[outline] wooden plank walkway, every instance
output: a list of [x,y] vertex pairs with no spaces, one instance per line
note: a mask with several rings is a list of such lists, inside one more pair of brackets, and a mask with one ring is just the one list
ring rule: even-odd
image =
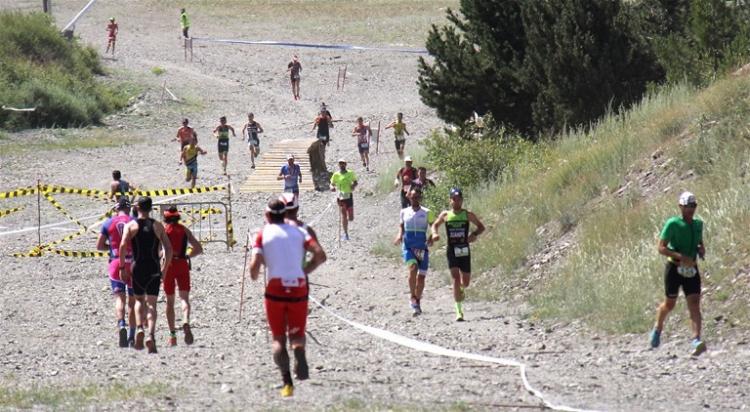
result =
[[273,144],[270,148],[260,153],[260,158],[256,160],[256,167],[253,172],[240,188],[241,193],[263,192],[264,193],[282,193],[284,184],[282,180],[276,180],[281,167],[287,163],[286,156],[290,153],[295,156],[295,163],[300,166],[303,176],[303,180],[299,187],[301,192],[315,190],[312,173],[310,167],[309,156],[307,151],[311,144],[315,142],[315,139],[286,139]]

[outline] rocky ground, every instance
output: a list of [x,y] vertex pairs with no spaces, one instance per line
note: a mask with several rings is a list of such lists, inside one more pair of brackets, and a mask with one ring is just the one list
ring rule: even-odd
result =
[[[529,309],[513,297],[520,289],[509,289],[507,300],[494,302],[470,300],[466,305],[466,323],[453,322],[452,296],[441,260],[428,278],[422,317],[410,316],[405,269],[393,258],[372,253],[376,243],[397,233],[398,197],[373,194],[379,171],[385,169],[395,157],[388,137],[384,154],[373,156],[373,172],[366,172],[356,160],[355,143],[347,135],[357,115],[384,123],[401,110],[416,139],[441,125],[432,111],[421,104],[416,88],[416,57],[389,53],[196,44],[193,63],[185,63],[175,28],[176,8],[149,1],[136,2],[123,11],[120,1],[100,1],[75,28],[82,40],[103,48],[105,20],[111,15],[122,16],[117,58],[106,62],[116,80],[136,83],[142,91],[127,111],[107,119],[104,127],[74,132],[80,135],[103,133],[123,139],[123,144],[112,147],[14,151],[2,156],[0,183],[2,191],[35,184],[37,180],[74,187],[106,188],[112,168],[122,169],[125,177],[145,188],[184,187],[176,142],[171,141],[182,116],[189,116],[209,154],[200,160],[200,185],[225,184],[210,133],[222,114],[240,129],[246,112],[252,110],[267,131],[262,138],[263,149],[280,139],[310,136],[309,124],[323,99],[339,122],[326,159],[347,158],[360,177],[351,241],[339,242],[330,193],[303,193],[302,218],[314,224],[330,260],[310,277],[315,284],[312,294],[343,317],[410,338],[469,353],[518,360],[528,365],[529,382],[556,404],[598,410],[724,410],[748,408],[750,386],[748,336],[724,319],[705,319],[713,334],[707,355],[690,358],[687,323],[672,319],[659,350],[649,350],[645,335],[604,336],[577,323],[538,322],[529,317]],[[25,405],[8,394],[63,391],[92,385],[106,389],[87,400],[35,403],[48,408],[248,409],[523,409],[540,407],[542,402],[525,391],[516,368],[433,355],[392,343],[358,330],[314,306],[309,318],[311,379],[298,384],[293,399],[281,399],[276,388],[280,380],[270,356],[258,283],[246,283],[243,321],[237,321],[244,250],[211,243],[193,265],[193,322],[197,343],[166,348],[166,322],[160,312],[157,356],[117,347],[104,260],[59,257],[11,258],[10,253],[27,251],[36,241],[36,198],[3,200],[0,209],[25,205],[27,209],[0,219],[0,267],[4,268],[0,302],[0,409]],[[274,31],[254,32],[242,18],[224,18],[219,25],[194,15],[193,23],[211,27],[211,37],[231,37],[287,39],[294,31],[279,17]],[[233,194],[233,216],[240,245],[247,231],[262,225],[261,209],[272,194]],[[70,213],[91,225],[105,208],[103,203],[66,194],[57,196]],[[52,241],[76,230],[72,224],[48,226],[66,220],[48,204],[41,203],[42,241]],[[302,101],[292,101],[284,68],[293,52],[299,53],[303,66]],[[229,171],[233,182],[242,182],[252,171],[244,147],[237,138],[231,145]],[[31,131],[12,135],[3,145],[62,139],[60,131]],[[76,1],[55,1],[56,19],[66,22],[82,4]],[[345,92],[335,92],[336,70],[347,63],[349,75]],[[89,234],[73,242],[70,248],[92,251],[96,236]],[[161,101],[163,81],[184,103]],[[222,200],[224,193],[180,198],[184,201]],[[117,384],[133,389],[127,397],[107,392]],[[344,28],[333,28],[337,41],[348,40]],[[153,73],[155,66],[165,70],[159,77]],[[13,2],[30,8],[34,1]],[[316,31],[309,40],[326,38]],[[565,247],[574,247],[574,236]]]

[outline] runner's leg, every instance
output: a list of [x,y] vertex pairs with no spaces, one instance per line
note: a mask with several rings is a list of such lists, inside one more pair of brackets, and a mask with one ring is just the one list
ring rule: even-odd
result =
[[166,315],[168,326],[170,332],[176,331],[175,322],[175,313],[174,309],[175,299],[175,294],[165,294],[166,298]]
[[417,293],[417,271],[418,273],[417,263],[408,265],[408,281],[410,292],[410,297],[418,299],[419,297]]
[[462,289],[461,274],[459,268],[455,267],[450,267],[450,271],[453,282],[453,294],[455,302],[463,302],[463,297]]
[[189,291],[185,290],[186,291],[180,290],[178,292],[181,301],[183,317],[182,322],[189,324],[190,322],[190,315],[191,307],[189,299]]
[[666,319],[669,313],[674,309],[676,302],[676,298],[666,298],[662,304],[658,307],[657,314],[655,329],[659,331],[662,331]]
[[697,293],[686,296],[686,300],[691,321],[691,327],[693,334],[693,338],[698,338],[701,336],[702,322],[702,317],[700,307],[700,293]]
[[418,300],[421,300],[425,286],[425,280],[426,276],[421,274],[418,274],[416,280],[416,296]]

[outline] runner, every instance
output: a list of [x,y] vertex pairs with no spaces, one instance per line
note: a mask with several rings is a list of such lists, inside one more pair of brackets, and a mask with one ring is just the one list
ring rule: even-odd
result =
[[[486,228],[474,213],[462,208],[463,198],[461,188],[452,188],[449,193],[451,210],[442,211],[432,226],[432,241],[440,240],[439,229],[442,224],[446,224],[447,257],[449,270],[453,279],[453,291],[457,321],[464,321],[464,315],[462,306],[465,296],[465,290],[469,285],[471,277],[471,269],[470,246]],[[473,232],[469,233],[470,224],[474,224],[476,228]]]
[[300,100],[300,83],[302,67],[297,55],[294,55],[292,61],[288,64],[288,68],[287,70],[290,74],[290,79],[294,100]]
[[330,141],[330,129],[333,128],[333,122],[329,111],[325,107],[325,103],[322,103],[320,113],[314,120],[312,130],[314,131],[317,127],[317,132],[316,136],[319,142],[318,149],[319,147],[319,154],[322,164],[325,165],[325,155],[326,147]]
[[189,120],[185,117],[182,122],[182,127],[178,128],[177,134],[174,140],[179,140],[181,147],[180,152],[180,156],[181,156],[183,148],[189,144],[192,140],[197,146],[198,142],[197,134],[193,128],[189,126]]
[[262,125],[254,120],[254,114],[252,113],[248,113],[248,122],[243,127],[242,134],[247,137],[248,144],[248,148],[251,158],[251,168],[255,169],[255,158],[259,155],[260,147],[259,134],[263,133]]
[[190,22],[187,14],[185,8],[182,8],[180,13],[180,26],[181,24],[183,38],[188,39],[189,37],[188,31],[189,31],[190,26]]
[[[162,224],[151,218],[152,200],[148,197],[140,197],[137,202],[138,219],[127,223],[119,249],[119,256],[127,255],[128,249],[132,247],[134,262],[132,266],[132,284],[136,300],[135,309],[137,326],[134,345],[135,350],[142,350],[144,346],[144,324],[148,320],[148,329],[149,335],[145,342],[149,353],[157,353],[155,337],[155,331],[157,316],[156,306],[160,285],[162,273],[166,273],[172,259],[172,251],[171,244]],[[126,270],[126,265],[120,262],[119,267],[121,280],[127,283],[131,282],[131,271]],[[160,248],[165,262],[160,266]],[[144,304],[147,312],[147,319],[144,319]]]
[[191,182],[191,188],[195,188],[198,171],[198,154],[204,155],[208,153],[191,141],[189,144],[183,147],[180,162],[180,164],[185,163],[186,169],[186,181]]
[[228,161],[229,141],[229,132],[231,131],[233,137],[237,137],[233,127],[227,124],[226,117],[222,116],[220,119],[220,123],[213,131],[214,135],[218,140],[218,157],[222,162],[223,174],[227,175],[226,169]]
[[339,170],[332,175],[330,181],[330,187],[331,191],[338,191],[337,202],[339,209],[341,222],[344,232],[343,240],[350,240],[348,229],[348,222],[353,221],[354,217],[353,204],[353,191],[356,187],[358,183],[356,174],[352,171],[346,169],[347,163],[345,159],[338,159]]
[[[190,326],[190,309],[189,295],[191,288],[190,275],[191,259],[203,252],[202,246],[189,229],[179,223],[180,214],[176,206],[171,206],[164,214],[165,230],[173,251],[172,259],[163,281],[163,287],[166,297],[166,315],[170,333],[168,340],[168,346],[176,346],[177,342],[175,322],[175,290],[177,285],[183,313],[182,322],[185,344],[189,345],[195,341]],[[192,250],[188,252],[188,244]]]
[[[119,335],[119,347],[126,347],[133,342],[136,322],[134,309],[135,301],[133,294],[132,281],[126,285],[120,278],[119,269],[120,260],[119,249],[125,225],[132,220],[130,216],[131,203],[126,196],[121,196],[115,208],[117,212],[116,216],[107,219],[104,223],[97,241],[97,250],[104,251],[109,251],[109,263],[108,267],[110,283],[114,300],[115,314],[117,322]],[[132,262],[132,251],[128,249],[123,260],[127,271],[127,265]],[[126,291],[128,296],[128,324],[125,323],[125,297]]]
[[432,243],[432,238],[427,234],[430,229],[430,225],[434,219],[434,213],[420,204],[422,193],[418,188],[412,188],[407,196],[410,201],[410,207],[402,209],[400,216],[399,232],[393,244],[401,244],[403,259],[408,268],[408,282],[411,296],[410,304],[414,317],[422,314],[421,301],[425,285],[425,280],[429,265],[429,255],[428,248]]
[[108,33],[108,40],[107,47],[104,54],[108,53],[111,47],[113,57],[115,53],[116,37],[119,30],[118,24],[115,21],[115,17],[111,17],[108,24],[106,29]]
[[398,170],[394,182],[394,186],[401,186],[400,197],[402,209],[409,207],[410,203],[406,195],[408,193],[413,180],[417,179],[417,170],[412,165],[412,159],[409,155],[404,158],[405,166]]
[[424,194],[429,188],[435,188],[435,182],[427,177],[427,169],[424,167],[418,167],[417,170],[417,178],[412,181],[412,185],[419,187]]
[[399,158],[403,158],[404,154],[405,143],[406,137],[405,139],[404,132],[406,135],[410,135],[403,120],[403,113],[399,112],[395,121],[386,126],[385,129],[393,128],[394,130],[395,145],[397,153]]
[[[309,234],[296,226],[285,223],[284,217],[286,208],[283,202],[277,199],[269,202],[265,214],[267,223],[254,241],[253,254],[249,267],[251,278],[256,281],[259,276],[261,265],[267,266],[267,282],[265,286],[265,305],[268,322],[273,338],[273,359],[281,372],[283,384],[281,395],[285,397],[292,396],[294,388],[290,368],[290,360],[286,347],[287,335],[295,357],[294,372],[298,380],[309,379],[309,368],[306,360],[305,347],[305,331],[308,309],[308,290],[307,276],[326,260],[325,252]],[[303,265],[306,250],[312,254],[312,258]]]
[[114,170],[112,173],[113,180],[110,184],[110,200],[118,199],[123,196],[128,196],[129,192],[137,190],[135,187],[121,177],[121,172],[118,170]]
[[352,132],[352,136],[357,136],[357,145],[358,149],[363,165],[368,172],[369,170],[369,146],[370,142],[371,130],[369,126],[364,125],[362,116],[357,118],[357,123]]
[[681,211],[681,216],[674,216],[668,219],[661,232],[657,250],[660,254],[668,257],[664,274],[665,293],[666,297],[662,304],[658,307],[655,326],[650,334],[650,342],[652,349],[660,346],[660,338],[667,315],[674,307],[681,287],[685,296],[691,321],[693,339],[691,343],[693,356],[698,356],[707,350],[706,344],[701,340],[702,317],[700,308],[701,288],[701,278],[696,261],[696,257],[705,258],[705,248],[703,240],[703,221],[695,216],[697,205],[695,194],[688,192],[683,192],[679,198],[678,204]]
[[295,158],[293,154],[287,154],[287,164],[281,167],[279,175],[277,176],[277,180],[284,180],[284,186],[283,191],[289,193],[293,193],[298,202],[299,200],[299,185],[302,181],[302,175],[300,166],[295,163]]

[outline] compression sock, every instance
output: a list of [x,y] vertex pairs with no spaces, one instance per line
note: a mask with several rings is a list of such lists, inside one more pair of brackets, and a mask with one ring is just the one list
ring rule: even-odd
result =
[[289,374],[290,370],[290,361],[288,353],[285,347],[283,349],[277,352],[274,352],[273,357],[274,361],[279,368],[282,373],[282,376]]
[[118,327],[123,328],[127,327],[126,326],[126,324],[124,320],[125,319],[120,319],[119,321],[118,319]]

